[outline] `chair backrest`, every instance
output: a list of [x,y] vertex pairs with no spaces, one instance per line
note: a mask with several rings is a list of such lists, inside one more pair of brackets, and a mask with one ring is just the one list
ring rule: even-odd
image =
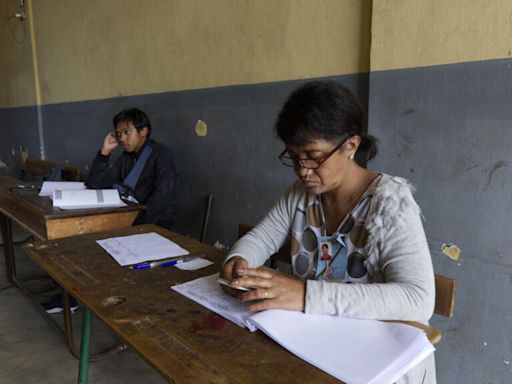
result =
[[237,237],[238,239],[245,235],[248,232],[254,227],[253,225],[244,223],[239,223],[238,228],[238,232]]
[[[271,256],[270,261],[270,267],[277,269],[277,261],[282,262],[287,264],[291,264],[291,242],[286,242],[278,251],[278,252]],[[251,224],[241,223],[238,226],[238,238],[240,238],[248,232],[255,226]]]
[[62,178],[67,181],[81,181],[82,177],[81,168],[79,167],[67,164],[62,164],[45,160],[32,158],[27,158],[22,164],[21,168],[24,173],[31,174],[33,180],[36,176],[43,177],[49,174],[52,170],[57,168],[62,170]]
[[214,195],[213,194],[209,194],[206,198],[205,209],[202,224],[200,240],[203,244],[206,240],[206,239],[211,209]]
[[436,274],[435,277],[435,287],[436,293],[435,302],[435,306],[434,313],[450,318],[453,316],[454,310],[455,299],[456,289],[456,280],[448,277]]

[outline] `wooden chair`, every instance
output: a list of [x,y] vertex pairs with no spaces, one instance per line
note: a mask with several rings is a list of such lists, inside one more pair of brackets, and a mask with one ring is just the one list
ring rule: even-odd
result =
[[435,277],[435,291],[436,289],[435,307],[434,312],[445,317],[449,318],[453,317],[455,300],[456,288],[456,280],[442,275],[436,274]]
[[206,196],[206,201],[204,214],[202,224],[200,240],[204,244],[206,240],[209,221],[214,194],[210,194]]
[[58,168],[62,170],[62,178],[67,181],[81,181],[82,177],[81,168],[79,167],[67,164],[62,164],[45,160],[32,158],[28,158],[21,164],[22,176],[22,180],[25,173],[32,175],[32,180],[33,182],[37,176],[42,178],[48,175],[53,169]]
[[[442,275],[436,274],[435,277],[435,289],[436,293],[434,313],[449,318],[453,317],[454,309],[456,289],[456,280]],[[414,326],[422,329],[426,332],[429,339],[434,345],[438,343],[442,337],[441,331],[434,327],[429,327],[417,322],[412,322],[400,321],[403,323],[408,323]],[[288,243],[279,250],[276,254],[272,256],[270,266],[274,269],[276,266],[276,262],[278,261],[290,264],[290,244]],[[252,229],[253,225],[241,223],[238,228],[238,239],[246,233]]]
[[[291,243],[287,242],[282,246],[276,254],[272,255],[269,261],[269,266],[277,270],[278,262],[282,262],[291,265]],[[240,223],[238,227],[238,238],[240,238],[248,232],[254,227],[253,225],[244,223]]]

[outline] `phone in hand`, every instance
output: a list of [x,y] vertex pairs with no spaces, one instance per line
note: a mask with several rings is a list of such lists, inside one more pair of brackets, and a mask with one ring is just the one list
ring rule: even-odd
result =
[[230,281],[227,280],[220,277],[217,277],[217,281],[221,284],[240,291],[248,292],[254,289],[256,288],[250,287],[232,286],[230,282]]

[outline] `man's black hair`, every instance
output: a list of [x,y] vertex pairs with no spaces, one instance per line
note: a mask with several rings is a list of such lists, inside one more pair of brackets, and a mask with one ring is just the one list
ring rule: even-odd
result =
[[148,131],[147,137],[149,137],[151,133],[151,124],[149,119],[147,115],[141,110],[137,108],[129,108],[122,111],[118,113],[113,117],[114,130],[118,124],[122,122],[130,123],[140,132],[146,126]]

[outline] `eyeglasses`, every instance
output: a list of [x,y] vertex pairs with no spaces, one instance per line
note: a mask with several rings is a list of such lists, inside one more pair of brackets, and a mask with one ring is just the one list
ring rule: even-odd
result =
[[288,167],[300,167],[308,169],[318,169],[321,165],[323,163],[331,157],[338,149],[342,147],[346,140],[344,140],[331,151],[314,159],[301,159],[289,154],[286,149],[281,153],[278,157],[282,164]]

